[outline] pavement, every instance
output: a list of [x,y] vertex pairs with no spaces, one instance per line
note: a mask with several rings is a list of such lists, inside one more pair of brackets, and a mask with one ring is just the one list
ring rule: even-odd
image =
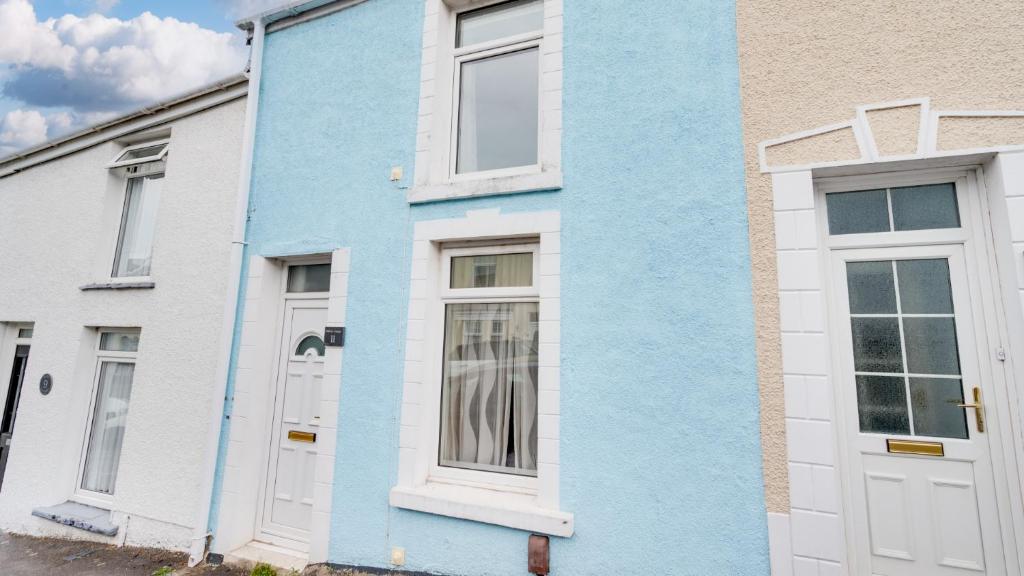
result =
[[0,576],[61,576],[65,575],[90,576],[170,576],[247,576],[248,571],[236,567],[203,565],[191,569],[187,569],[187,554],[154,549],[125,547],[121,548],[91,542],[28,537],[0,532]]
[[[12,534],[0,531],[0,576],[249,576],[250,570],[236,566],[223,565],[213,566],[204,564],[193,568],[187,568],[187,554],[157,549],[113,546],[84,541],[41,538]],[[308,567],[301,576],[371,576],[360,572],[345,570],[337,571],[321,565]],[[277,570],[279,576],[291,576],[299,573]]]

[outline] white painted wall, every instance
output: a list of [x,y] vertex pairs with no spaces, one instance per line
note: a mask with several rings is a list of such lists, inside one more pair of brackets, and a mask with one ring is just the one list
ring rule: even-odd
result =
[[[211,403],[218,400],[215,380],[227,284],[233,216],[237,188],[245,99],[239,98],[159,127],[172,133],[168,165],[159,207],[152,267],[153,290],[80,291],[81,285],[108,280],[124,194],[124,180],[104,167],[123,144],[110,141],[0,180],[0,322],[34,321],[35,332],[15,430],[11,456],[0,497],[0,529],[24,533],[89,539],[187,550],[199,501]],[[141,338],[114,501],[114,520],[123,526],[116,538],[106,539],[30,516],[31,509],[67,501],[74,490],[92,390],[96,325],[141,327]],[[45,398],[38,392],[38,380],[46,372],[54,377],[54,390]]]

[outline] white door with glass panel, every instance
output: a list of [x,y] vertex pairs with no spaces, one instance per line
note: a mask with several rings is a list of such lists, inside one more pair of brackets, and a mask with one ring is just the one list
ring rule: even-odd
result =
[[[313,502],[314,478],[320,417],[319,410],[325,351],[323,336],[327,313],[327,299],[304,297],[306,293],[286,296],[280,358],[277,377],[271,442],[262,511],[261,531],[264,538],[280,544],[301,547],[308,541]],[[297,292],[307,288],[327,290],[329,280],[329,264],[310,266],[294,266],[290,268],[289,289]]]
[[[990,443],[991,423],[984,403],[994,397],[981,362],[990,361],[979,350],[979,338],[984,338],[983,318],[976,317],[971,276],[978,273],[977,263],[970,261],[955,188],[953,183],[840,193],[826,196],[828,202],[834,299],[839,372],[835,379],[839,404],[844,408],[847,479],[852,506],[857,574],[885,576],[953,576],[1006,574]],[[917,246],[923,231],[935,229],[934,238],[964,238],[964,242]],[[878,247],[836,249],[837,244],[869,246],[877,239]],[[899,247],[901,232],[911,242]]]

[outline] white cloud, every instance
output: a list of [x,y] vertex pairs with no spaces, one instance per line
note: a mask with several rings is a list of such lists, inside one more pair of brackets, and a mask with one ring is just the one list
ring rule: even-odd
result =
[[14,65],[14,72],[6,78],[5,95],[35,106],[69,106],[86,110],[118,110],[165,98],[241,71],[246,57],[246,50],[238,35],[216,32],[172,18],[160,18],[148,12],[126,21],[97,14],[81,17],[70,15],[39,21],[29,0],[0,0],[0,64]]
[[94,112],[80,113],[64,110],[46,114],[38,110],[21,108],[10,111],[0,119],[0,158],[21,150],[93,125],[99,124],[112,119],[119,114],[112,112]]
[[29,110],[15,109],[7,113],[0,122],[0,153],[6,154],[11,151],[41,143],[47,139],[48,127],[47,119],[38,110]]

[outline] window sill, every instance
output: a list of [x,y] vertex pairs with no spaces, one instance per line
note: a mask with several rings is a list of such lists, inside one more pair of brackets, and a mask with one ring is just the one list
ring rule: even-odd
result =
[[536,505],[534,496],[463,486],[455,486],[430,483],[413,488],[397,486],[390,490],[389,505],[399,508],[504,526],[517,529],[556,536],[569,537],[574,534],[574,519],[572,514],[543,508]]
[[155,288],[155,284],[150,278],[137,278],[129,281],[115,280],[104,282],[99,282],[82,285],[79,289],[82,291],[107,290],[122,290],[145,289],[151,289]]
[[545,172],[478,179],[474,180],[470,179],[442,184],[415,186],[407,193],[407,201],[411,204],[423,203],[462,198],[542,191],[562,189],[562,173],[558,170]]

